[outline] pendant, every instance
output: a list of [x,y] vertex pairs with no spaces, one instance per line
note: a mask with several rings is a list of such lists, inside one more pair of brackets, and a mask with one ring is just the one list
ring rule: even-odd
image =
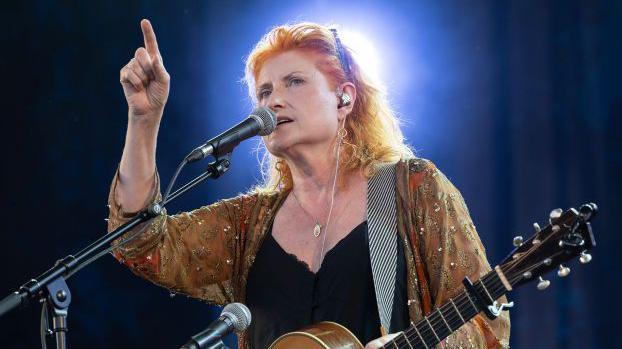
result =
[[321,225],[318,223],[317,222],[314,228],[313,234],[316,238],[319,237],[319,236],[321,232]]

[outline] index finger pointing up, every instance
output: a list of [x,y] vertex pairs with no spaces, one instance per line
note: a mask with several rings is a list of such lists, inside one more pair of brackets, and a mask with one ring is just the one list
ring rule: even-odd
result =
[[155,33],[149,20],[143,19],[141,22],[141,27],[143,34],[145,47],[152,59],[156,58],[160,54],[159,51]]

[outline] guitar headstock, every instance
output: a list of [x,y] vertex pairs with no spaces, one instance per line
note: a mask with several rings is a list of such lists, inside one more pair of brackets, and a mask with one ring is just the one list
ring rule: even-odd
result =
[[526,240],[519,236],[514,238],[515,250],[499,265],[512,287],[516,287],[534,280],[538,280],[538,289],[542,290],[548,288],[550,281],[542,279],[543,275],[552,270],[558,269],[557,276],[564,277],[569,274],[570,269],[562,264],[579,257],[582,264],[589,263],[592,257],[588,252],[596,245],[589,221],[597,214],[597,204],[589,203],[581,206],[578,211],[573,208],[564,211],[557,209],[551,212],[548,225],[542,229],[534,222],[536,233],[530,238]]

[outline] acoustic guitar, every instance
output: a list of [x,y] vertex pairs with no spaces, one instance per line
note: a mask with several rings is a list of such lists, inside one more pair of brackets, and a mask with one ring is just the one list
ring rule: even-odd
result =
[[[578,256],[582,264],[588,263],[592,257],[588,252],[596,245],[589,221],[597,214],[597,204],[589,203],[581,206],[579,210],[571,208],[564,212],[560,209],[553,210],[550,215],[548,225],[542,229],[534,222],[536,233],[526,241],[519,235],[512,240],[515,247],[511,254],[491,271],[473,283],[467,278],[463,279],[464,291],[456,297],[452,298],[418,322],[403,331],[391,341],[384,345],[383,348],[429,349],[434,347],[468,321],[481,312],[491,319],[498,317],[502,311],[513,306],[513,302],[498,304],[498,299],[515,288],[537,280],[537,290],[544,290],[550,285],[550,281],[543,279],[542,275],[556,268],[558,277],[566,277],[571,270],[563,264]],[[285,334],[278,338],[269,348],[274,349],[363,349],[363,345],[348,329],[334,322],[322,322],[297,331]]]

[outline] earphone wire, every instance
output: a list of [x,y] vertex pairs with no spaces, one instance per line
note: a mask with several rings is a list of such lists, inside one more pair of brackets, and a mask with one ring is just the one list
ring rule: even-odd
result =
[[[335,172],[333,182],[331,198],[331,202],[324,232],[322,239],[322,245],[320,257],[320,268],[322,264],[324,256],[325,244],[326,237],[332,214],[335,192],[336,184],[338,172],[339,165],[340,151],[342,141],[339,136],[339,131],[338,129],[337,138],[337,150]],[[345,125],[345,117],[344,119],[342,127],[346,126]]]

